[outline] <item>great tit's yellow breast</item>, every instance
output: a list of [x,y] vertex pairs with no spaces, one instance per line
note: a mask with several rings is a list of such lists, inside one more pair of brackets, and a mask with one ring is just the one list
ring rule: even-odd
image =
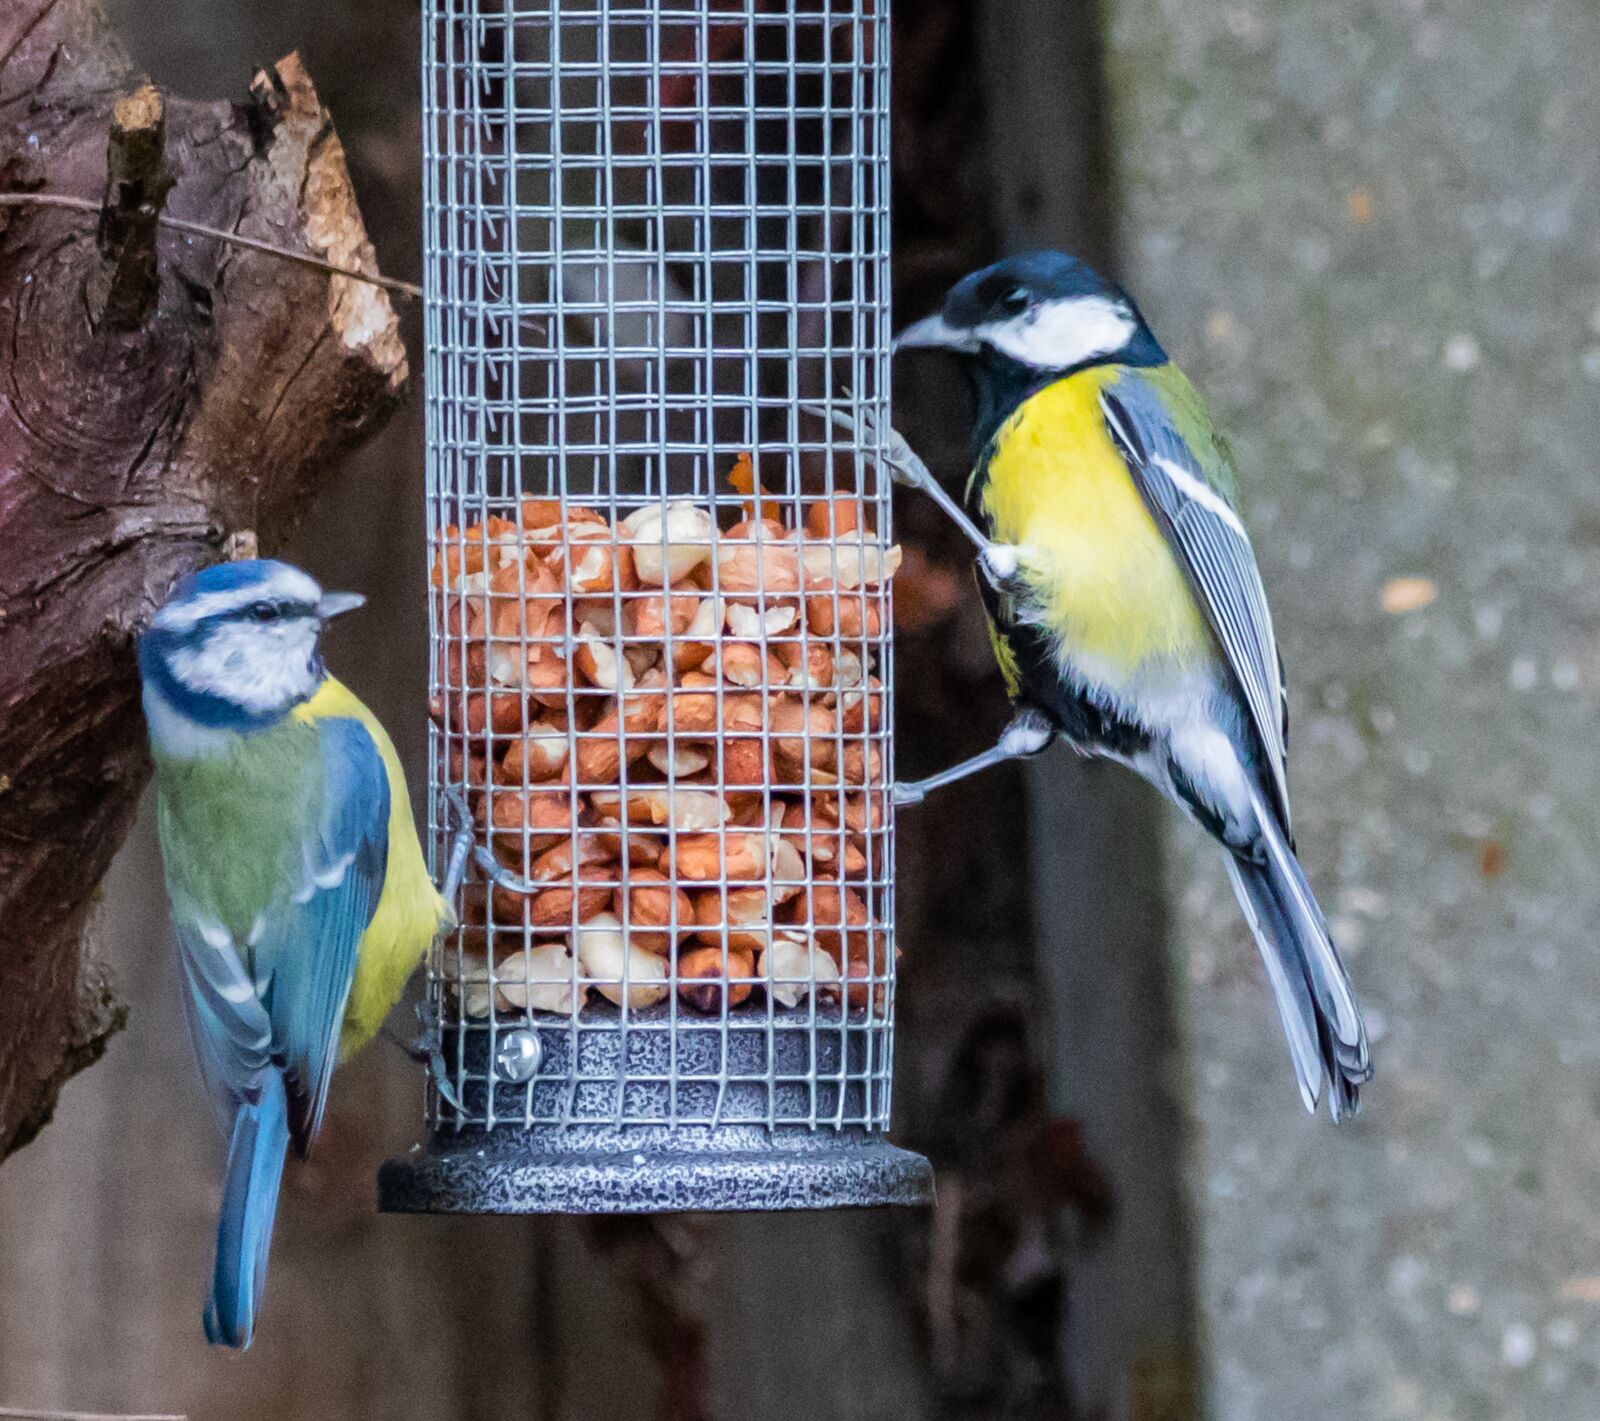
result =
[[341,1059],[347,1059],[378,1031],[428,949],[448,909],[430,878],[415,826],[403,769],[388,735],[364,703],[333,677],[328,678],[318,692],[295,713],[311,720],[337,715],[359,720],[371,734],[385,766],[390,791],[389,842],[385,877],[376,910],[359,944],[356,971],[346,1009],[341,1040]]
[[1115,367],[1097,367],[1065,377],[1026,400],[998,430],[982,477],[981,506],[995,540],[1021,548],[1021,568],[1035,604],[1023,613],[1055,634],[1068,655],[1101,671],[1129,672],[1154,656],[1187,662],[1209,649],[1208,631],[1170,546],[1146,506],[1106,428],[1099,399],[1103,386],[1117,377]]

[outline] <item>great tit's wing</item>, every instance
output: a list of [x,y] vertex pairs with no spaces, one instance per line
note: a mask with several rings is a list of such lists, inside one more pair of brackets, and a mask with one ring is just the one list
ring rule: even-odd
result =
[[1286,703],[1281,665],[1268,605],[1250,539],[1226,492],[1233,482],[1225,451],[1185,381],[1179,410],[1143,372],[1129,368],[1103,390],[1101,400],[1109,432],[1129,468],[1137,488],[1177,554],[1199,604],[1231,668],[1268,765],[1273,798],[1286,832],[1290,824],[1286,771]]
[[368,731],[355,719],[331,717],[314,721],[325,783],[320,810],[302,840],[302,874],[288,895],[268,915],[250,954],[254,979],[271,1021],[274,1048],[284,1068],[291,1132],[297,1150],[304,1158],[318,1134],[337,1057],[343,1016],[355,972],[358,945],[375,912],[385,876],[388,848],[389,784],[381,756]]

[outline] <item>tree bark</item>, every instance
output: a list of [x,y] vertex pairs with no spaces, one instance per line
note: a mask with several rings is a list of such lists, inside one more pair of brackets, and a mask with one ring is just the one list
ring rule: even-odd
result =
[[159,213],[206,224],[376,275],[340,143],[296,55],[260,72],[240,103],[199,103],[154,90],[133,69],[96,0],[12,0],[0,9],[0,189],[103,199],[100,217],[43,207],[0,208],[0,1159],[29,1140],[48,1119],[62,1083],[100,1055],[122,1016],[87,931],[96,887],[127,831],[148,772],[134,657],[134,633],[180,574],[235,550],[276,546],[336,459],[380,427],[399,401],[408,371],[394,311],[377,286],[158,226]]

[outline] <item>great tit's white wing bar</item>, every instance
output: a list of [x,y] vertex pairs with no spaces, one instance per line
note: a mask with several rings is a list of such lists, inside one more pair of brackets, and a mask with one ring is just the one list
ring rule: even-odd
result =
[[304,1156],[319,1131],[338,1051],[343,1018],[355,972],[358,945],[376,910],[386,871],[388,850],[389,786],[381,755],[365,727],[355,719],[332,717],[315,720],[325,778],[325,792],[318,821],[310,825],[303,852],[303,877],[287,901],[276,906],[253,950],[253,969],[271,1017],[274,1046],[285,1067],[291,1132],[298,1151]]
[[1118,447],[1147,506],[1177,552],[1194,592],[1233,672],[1271,772],[1272,795],[1286,832],[1290,825],[1286,770],[1286,707],[1280,661],[1268,603],[1248,534],[1233,507],[1209,480],[1196,455],[1170,417],[1157,389],[1131,369],[1102,392],[1102,406],[1113,441]]

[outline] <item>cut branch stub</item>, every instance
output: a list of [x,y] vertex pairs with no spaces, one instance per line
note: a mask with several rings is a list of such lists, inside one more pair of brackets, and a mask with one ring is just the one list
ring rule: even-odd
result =
[[149,314],[160,294],[156,243],[159,213],[172,183],[164,165],[165,117],[161,94],[148,83],[131,95],[118,101],[113,110],[107,158],[108,180],[96,239],[102,261],[91,268],[88,279],[88,307],[92,326],[120,331],[136,328]]
[[13,0],[0,7],[0,188],[104,198],[99,229],[79,213],[48,208],[0,209],[0,1159],[47,1120],[62,1081],[96,1055],[120,1018],[83,932],[95,888],[126,833],[148,772],[133,652],[134,632],[180,574],[254,540],[270,555],[336,459],[380,427],[397,403],[408,373],[396,317],[381,289],[261,254],[158,228],[161,211],[376,275],[339,140],[297,56],[261,72],[246,103],[199,103],[156,91],[133,71],[96,0]]

